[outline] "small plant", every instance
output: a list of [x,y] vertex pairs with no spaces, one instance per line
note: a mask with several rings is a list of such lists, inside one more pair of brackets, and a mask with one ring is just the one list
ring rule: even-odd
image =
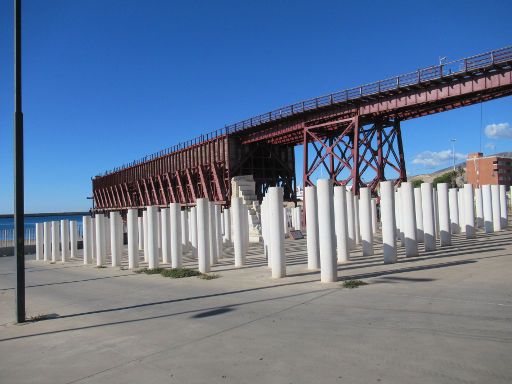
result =
[[140,274],[142,273],[150,275],[153,274],[161,274],[164,269],[164,268],[159,267],[159,268],[150,269],[148,268],[142,268],[134,271],[135,273]]
[[192,269],[184,268],[173,268],[169,269],[166,269],[161,272],[161,275],[165,277],[174,278],[183,278],[195,276],[200,276],[200,272]]
[[58,317],[56,314],[40,314],[32,316],[31,316],[27,318],[27,322],[36,322],[51,319]]
[[361,280],[347,280],[343,282],[342,286],[345,288],[350,288],[348,289],[357,288],[361,286],[367,285],[369,284]]
[[199,275],[198,274],[198,278],[205,280],[211,280],[219,278],[221,276],[218,274],[213,274],[215,273],[207,274],[203,273]]
[[97,269],[107,268],[105,265],[99,265],[94,268],[98,268]]

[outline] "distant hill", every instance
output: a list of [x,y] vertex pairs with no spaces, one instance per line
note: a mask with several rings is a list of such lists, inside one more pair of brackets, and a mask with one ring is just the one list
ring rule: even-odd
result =
[[[426,182],[432,182],[435,178],[440,176],[452,170],[453,168],[453,164],[452,166],[446,167],[442,169],[434,171],[430,173],[420,174],[408,177],[409,181],[422,180]],[[495,156],[502,157],[508,157],[512,158],[512,152],[500,152],[500,153],[485,155],[485,157]],[[465,171],[466,165],[466,161],[455,164],[456,168],[462,167]]]

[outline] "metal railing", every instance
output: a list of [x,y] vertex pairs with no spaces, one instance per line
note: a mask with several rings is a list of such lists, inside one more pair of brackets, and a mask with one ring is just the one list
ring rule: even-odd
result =
[[[0,229],[0,248],[6,247],[10,247],[14,246],[15,239],[14,234],[14,228],[10,227]],[[35,225],[30,226],[26,226],[24,231],[25,245],[35,245],[36,241],[36,236]],[[78,238],[79,241],[83,240],[83,231],[81,223],[77,222],[77,226]]]
[[279,108],[264,114],[259,115],[208,133],[187,141],[183,142],[111,170],[96,176],[105,176],[169,154],[218,137],[238,132],[264,124],[331,105],[349,102],[366,97],[425,83],[445,77],[467,73],[512,61],[512,45],[500,49],[453,61],[425,68],[372,83],[313,98]]

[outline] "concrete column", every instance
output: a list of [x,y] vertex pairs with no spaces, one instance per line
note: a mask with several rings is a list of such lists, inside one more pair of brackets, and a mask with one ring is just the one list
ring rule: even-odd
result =
[[36,244],[35,242],[36,248],[36,260],[39,261],[43,259],[43,223],[37,223],[35,224]]
[[467,239],[471,239],[475,238],[475,229],[474,224],[475,220],[474,213],[474,197],[473,188],[471,184],[465,184],[463,190],[460,192],[463,192],[464,196],[462,200],[465,203],[463,208],[465,212],[464,215],[464,221],[466,237]]
[[483,228],[484,224],[483,211],[483,206],[482,189],[480,188],[476,188],[474,192],[475,196],[476,216],[476,228]]
[[144,248],[144,237],[143,239],[144,232],[143,217],[141,216],[139,217],[137,217],[138,235],[138,248],[139,250],[143,250]]
[[147,241],[148,268],[153,269],[158,268],[159,264],[158,236],[158,208],[155,206],[147,206],[147,235],[148,240]]
[[51,255],[52,254],[51,247],[51,242],[52,237],[51,230],[51,222],[44,222],[43,225],[43,257],[44,261],[50,261]]
[[481,185],[483,204],[483,209],[484,227],[486,233],[492,233],[494,229],[493,226],[493,217],[492,202],[491,185]]
[[451,227],[449,208],[448,183],[441,183],[437,184],[438,198],[439,223],[440,239],[440,243],[441,247],[451,245]]
[[[337,281],[337,267],[335,245],[335,228],[333,200],[333,193],[334,193],[332,181],[328,179],[320,179],[317,182],[318,214],[319,228],[320,258],[321,278],[321,282],[325,283]],[[352,196],[347,197],[352,200]]]
[[337,252],[337,261],[341,263],[345,263],[350,260],[350,255],[348,231],[347,195],[351,198],[350,192],[347,191],[345,186],[336,186],[334,189],[334,206],[335,228],[335,232]]
[[270,247],[272,267],[272,278],[281,278],[286,276],[286,259],[284,245],[283,220],[284,220],[283,213],[283,189],[280,187],[268,187],[269,207],[269,211],[274,213],[270,215],[270,220],[269,224],[270,228]]
[[369,256],[374,254],[373,239],[372,223],[371,210],[371,190],[368,188],[360,188],[359,209],[360,232],[361,234],[362,248],[363,256]]
[[371,201],[371,207],[372,225],[372,229],[373,235],[376,235],[377,233],[378,224],[377,209],[377,200],[376,198],[372,198]]
[[230,210],[229,208],[225,208],[223,212],[224,218],[224,231],[225,229],[224,237],[226,244],[230,245],[232,243],[231,228],[231,215]]
[[284,237],[286,238],[288,234],[288,210],[285,206],[283,209],[283,213],[284,221],[283,219]]
[[271,261],[269,255],[269,249],[270,237],[268,228],[269,226],[269,222],[267,218],[268,212],[267,204],[268,200],[268,195],[264,195],[262,200],[260,208],[261,234],[262,232],[263,245],[264,255],[267,261],[267,266],[271,269]]
[[78,232],[77,223],[75,220],[71,220],[73,221],[70,221],[70,256],[72,259],[77,258],[78,254]]
[[295,229],[298,230],[302,230],[302,210],[300,206],[296,206],[294,210],[295,216],[295,224],[296,222]]
[[243,204],[243,208],[242,211],[243,215],[244,235],[243,239],[244,249],[244,253],[246,256],[248,252],[249,242],[249,212],[248,208],[246,204]]
[[[171,268],[181,268],[182,264],[182,254],[183,250],[182,248],[183,244],[182,240],[181,223],[182,223],[181,216],[181,203],[172,203],[169,205],[170,217],[170,241],[171,263]],[[198,224],[199,227],[199,221]]]
[[169,208],[162,208],[160,213],[161,225],[160,223],[161,231],[161,238],[162,242],[161,246],[162,256],[162,260],[163,264],[171,264],[171,240],[170,217],[170,212]]
[[397,191],[398,192],[397,197],[397,204],[399,207],[400,220],[399,223],[400,223],[399,228],[399,235],[400,245],[401,247],[405,247],[405,234],[404,230],[405,226],[404,213],[405,212],[404,207],[403,190],[400,186]]
[[119,236],[119,227],[121,224],[121,218],[119,212],[110,212],[110,232],[111,254],[111,266],[116,267],[120,265],[121,255],[121,246]]
[[433,188],[433,196],[434,210],[434,214],[435,232],[435,236],[436,238],[439,237],[440,230],[439,227],[439,219],[438,200],[438,194],[436,188]]
[[402,205],[403,211],[403,226],[405,246],[405,253],[406,257],[418,256],[418,249],[416,233],[417,229],[416,220],[414,198],[414,192],[412,183],[408,182],[403,182],[401,188],[401,197],[403,201]]
[[422,183],[420,188],[421,190],[421,207],[418,208],[422,210],[423,229],[424,245],[425,251],[432,251],[436,250],[435,218],[434,214],[434,197],[432,185],[431,183]]
[[147,214],[147,210],[143,210],[143,238],[144,261],[147,263],[148,261],[148,227]]
[[355,241],[356,245],[362,244],[361,243],[360,220],[359,213],[359,200],[358,196],[353,195],[354,205],[354,219],[355,237]]
[[380,199],[381,215],[383,248],[384,264],[395,263],[397,259],[396,242],[395,201],[394,183],[391,181],[381,181],[380,185],[381,201]]
[[355,224],[354,201],[351,189],[349,189],[346,190],[347,210],[347,229],[348,237],[349,251],[355,249]]
[[215,212],[216,228],[216,239],[217,251],[217,255],[219,259],[223,258],[223,249],[222,228],[221,219],[222,217],[221,206],[215,203],[214,208]]
[[209,202],[209,219],[210,237],[209,241],[210,249],[210,265],[214,265],[218,263],[217,245],[217,241],[216,232],[217,232],[216,225],[215,210],[215,206],[213,202]]
[[[304,187],[306,215],[306,235],[307,245],[308,265],[308,269],[318,269],[320,265],[319,257],[318,230],[318,205],[316,191],[316,187],[312,186],[308,186]],[[337,188],[343,188],[342,186]]]
[[491,196],[492,208],[493,224],[494,232],[497,232],[502,230],[501,225],[501,215],[500,200],[499,185],[491,185]]
[[92,237],[91,235],[92,241],[92,254],[91,252],[92,257],[92,261],[93,263],[96,262],[97,259],[96,254],[96,219],[95,217],[91,217],[91,231]]
[[416,223],[417,241],[422,244],[424,241],[423,215],[422,204],[422,196],[420,187],[416,187],[414,190],[414,199],[416,219]]
[[60,225],[59,221],[52,221],[51,228],[51,239],[52,245],[51,243],[52,253],[52,262],[56,262],[59,256],[60,252]]
[[157,220],[156,218],[157,226],[157,240],[158,256],[156,257],[160,258],[160,256],[162,248],[162,229],[161,222],[162,224],[161,217],[161,213],[158,209],[158,206],[157,209]]
[[464,193],[464,189],[460,187],[457,191],[458,197],[458,201],[459,221],[459,225],[461,232],[461,233],[465,233],[466,224],[465,221],[465,212]]
[[94,246],[92,232],[93,234],[92,220],[90,216],[83,216],[82,220],[83,226],[83,264],[91,264],[93,257],[93,250],[92,252]]
[[233,237],[234,249],[235,267],[240,267],[245,265],[245,257],[243,241],[243,237],[242,218],[243,214],[242,212],[243,206],[242,199],[238,197],[233,197],[231,202],[231,206],[233,225]]
[[508,224],[508,212],[506,190],[506,186],[504,185],[499,185],[500,208],[501,228],[503,229],[507,228]]
[[197,216],[197,238],[198,260],[198,268],[201,273],[206,273],[210,272],[210,266],[209,243],[210,236],[209,233],[209,203],[207,198],[200,198],[196,200]]
[[394,193],[394,203],[395,213],[394,211],[395,217],[395,233],[396,239],[400,240],[401,238],[401,229],[400,231],[401,223],[401,210],[400,208],[401,202],[399,194],[399,188],[397,188],[397,189]]
[[138,233],[139,229],[138,225],[139,221],[137,209],[128,209],[127,216],[127,234],[128,242],[127,246],[128,250],[128,268],[130,269],[139,268],[139,238]]
[[61,220],[60,222],[61,240],[61,261],[64,262],[69,261],[69,220]]
[[197,259],[197,210],[196,206],[191,208],[190,217],[190,225],[189,229],[190,233],[190,240],[191,244],[192,256]]
[[103,214],[97,214],[95,218],[95,224],[96,258],[96,262],[97,266],[103,266],[105,263],[107,251],[106,244],[105,218]]
[[181,212],[181,234],[182,252],[187,252],[189,249],[190,243],[189,245],[188,224],[188,212],[186,206]]
[[451,232],[452,234],[456,234],[460,233],[459,215],[458,210],[458,194],[456,188],[449,188],[449,212]]

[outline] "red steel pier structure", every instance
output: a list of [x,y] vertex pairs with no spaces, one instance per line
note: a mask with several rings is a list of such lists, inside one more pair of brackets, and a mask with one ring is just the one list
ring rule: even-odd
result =
[[361,186],[375,187],[380,180],[394,180],[398,183],[407,179],[400,125],[402,121],[506,96],[512,95],[512,46],[421,69],[373,83],[292,104],[223,128],[180,144],[93,178],[94,209],[98,211],[123,210],[127,208],[154,205],[164,206],[172,202],[194,205],[197,198],[204,197],[229,206],[231,193],[231,178],[240,175],[253,175],[256,185],[256,195],[261,198],[269,186],[283,186],[285,200],[294,201],[296,184],[294,149],[296,145],[304,145],[303,180],[304,186],[313,185],[312,175],[322,167],[326,174],[338,185],[352,185],[356,195]]

